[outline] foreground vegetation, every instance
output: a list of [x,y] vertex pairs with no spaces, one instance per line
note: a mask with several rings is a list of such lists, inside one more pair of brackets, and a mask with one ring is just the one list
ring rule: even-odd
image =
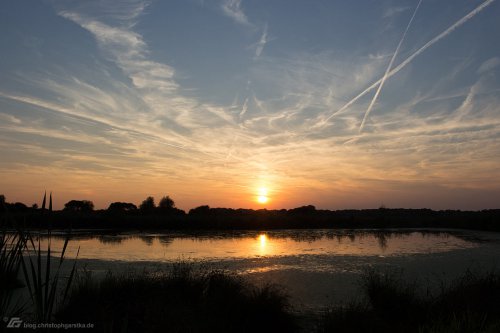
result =
[[195,272],[191,266],[186,264],[176,264],[171,271],[152,274],[133,274],[118,276],[109,274],[101,280],[85,277],[74,288],[67,301],[56,315],[57,321],[70,322],[93,322],[98,331],[119,332],[294,332],[298,329],[295,316],[291,314],[287,296],[277,286],[256,287],[248,284],[241,278],[226,272],[205,270]]
[[500,332],[500,274],[491,273],[479,274],[468,272],[448,285],[442,284],[438,291],[431,292],[418,283],[405,281],[400,274],[370,271],[365,273],[360,280],[365,299],[361,302],[332,308],[305,321],[300,313],[292,313],[286,295],[276,287],[268,286],[257,288],[246,283],[241,278],[219,271],[206,271],[194,272],[189,265],[179,264],[168,274],[115,276],[110,274],[100,281],[87,277],[80,282],[56,317],[66,322],[77,321],[94,322],[100,331],[155,332],[292,332],[299,331],[338,332]]
[[369,271],[362,277],[361,284],[365,298],[362,302],[331,308],[325,313],[318,327],[318,331],[323,332],[430,332],[492,332],[500,332],[500,274],[491,272],[481,274],[468,271],[461,277],[446,285],[442,283],[439,291],[433,292],[418,283],[405,281],[400,274]]

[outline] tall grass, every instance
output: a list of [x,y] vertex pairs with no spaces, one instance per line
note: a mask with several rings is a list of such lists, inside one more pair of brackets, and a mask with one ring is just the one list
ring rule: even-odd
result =
[[23,305],[13,301],[13,293],[24,286],[18,277],[19,268],[21,263],[22,251],[25,246],[25,238],[19,234],[12,234],[8,233],[4,230],[2,230],[0,236],[0,318],[15,316],[19,315],[23,310]]
[[[61,274],[66,251],[69,240],[69,236],[66,237],[64,244],[58,259],[55,263],[55,270],[52,265],[51,230],[49,226],[47,237],[47,249],[44,255],[41,246],[41,236],[37,237],[36,243],[30,233],[26,234],[26,239],[24,253],[21,259],[21,265],[24,278],[28,290],[32,305],[34,318],[36,322],[49,322],[52,318],[56,303],[59,289],[62,279]],[[76,258],[65,284],[61,302],[66,299],[76,271]],[[52,213],[52,193],[50,193],[48,213]],[[42,213],[45,213],[46,199],[46,193],[44,195],[42,206]],[[79,253],[78,248],[77,257]]]
[[116,276],[110,273],[102,279],[98,280],[87,276],[77,282],[70,295],[66,304],[56,316],[61,321],[94,322],[97,330],[103,332],[293,332],[298,330],[294,317],[291,313],[287,296],[277,287],[269,285],[262,287],[251,286],[239,277],[222,271],[212,270],[195,271],[189,264],[174,264],[171,270],[163,273],[149,274],[132,274]]
[[408,282],[403,279],[402,274],[382,272],[369,271],[363,276],[361,285],[365,296],[365,301],[356,303],[346,306],[330,308],[323,316],[318,327],[319,332],[419,332],[500,332],[500,274],[494,272],[482,273],[467,271],[460,277],[451,283],[442,283],[439,292],[430,293],[428,288],[413,282]]
[[[62,270],[69,238],[67,238],[55,263],[52,258],[54,253],[51,244],[51,231],[49,227],[47,235],[47,248],[42,249],[40,236],[35,239],[30,232],[19,227],[7,211],[2,218],[1,225],[2,229],[0,237],[0,314],[2,318],[23,315],[31,315],[36,322],[50,322],[57,304],[66,298],[75,275],[76,267],[76,259],[70,271],[69,278],[63,281]],[[14,302],[13,296],[15,292],[22,295],[22,288],[26,288],[29,296],[28,302],[21,303],[19,296]],[[9,224],[17,229],[8,231],[5,223],[8,216],[12,220]],[[44,194],[41,212],[46,215],[46,194]],[[52,213],[52,194],[50,194],[48,209],[48,214]],[[63,294],[59,295],[62,287]]]
[[22,281],[18,278],[18,274],[21,262],[22,252],[25,246],[25,239],[21,234],[17,233],[12,234],[7,231],[7,225],[12,224],[13,220],[3,202],[0,202],[0,211],[4,212],[0,218],[0,301],[0,318],[16,316],[23,312],[24,307],[18,300],[14,301],[13,297],[17,290],[23,287]]
[[[54,269],[52,261],[51,236],[50,231],[47,237],[48,241],[46,254],[44,254],[41,248],[41,237],[38,237],[36,244],[31,235],[28,235],[25,249],[25,253],[22,257],[21,263],[22,271],[32,305],[34,318],[38,322],[50,322],[56,305],[59,288],[63,280],[61,275],[65,254],[69,239],[66,239]],[[62,297],[62,302],[66,299],[76,271],[76,260],[75,260],[68,278],[65,283],[64,290]]]

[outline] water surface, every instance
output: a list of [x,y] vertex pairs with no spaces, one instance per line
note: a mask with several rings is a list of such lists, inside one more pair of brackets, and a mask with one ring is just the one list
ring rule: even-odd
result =
[[[435,232],[429,231],[398,230],[388,231],[360,230],[287,230],[285,231],[213,233],[197,234],[167,233],[161,234],[143,233],[121,234],[77,234],[72,237],[67,252],[70,257],[76,254],[76,250],[80,248],[79,258],[92,259],[130,261],[154,261],[165,262],[182,260],[227,260],[249,258],[265,258],[306,255],[347,256],[404,256],[428,253],[438,253],[461,249],[468,249],[476,247],[484,240],[467,233],[446,231]],[[62,247],[64,236],[52,238],[52,246],[57,249]]]
[[[396,229],[392,230],[307,230],[212,232],[189,234],[176,232],[162,233],[133,233],[111,234],[81,232],[72,236],[67,251],[67,258],[75,257],[79,247],[78,264],[98,274],[113,271],[118,271],[167,269],[171,263],[181,260],[220,269],[225,269],[244,276],[255,283],[276,283],[284,287],[291,296],[294,304],[306,308],[319,308],[332,303],[348,301],[359,294],[359,277],[368,267],[380,270],[402,269],[409,279],[451,279],[461,274],[467,269],[479,269],[490,270],[500,267],[500,233],[453,230],[432,231],[428,230]],[[65,238],[62,234],[52,238],[52,249],[61,249]],[[43,247],[48,240],[41,234]]]

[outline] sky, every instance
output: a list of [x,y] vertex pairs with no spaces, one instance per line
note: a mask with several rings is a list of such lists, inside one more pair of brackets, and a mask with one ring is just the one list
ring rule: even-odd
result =
[[242,0],[172,0],[168,1],[114,0],[8,0],[0,1],[0,191],[9,202],[40,203],[45,190],[53,192],[55,209],[72,199],[92,200],[97,208],[105,208],[114,200],[138,204],[150,194],[158,200],[168,194],[182,210],[200,206],[244,208],[289,208],[311,204],[323,209],[377,208],[383,205],[389,208],[478,209],[500,208],[500,2],[493,0],[392,0],[329,1],[283,0],[258,1]]

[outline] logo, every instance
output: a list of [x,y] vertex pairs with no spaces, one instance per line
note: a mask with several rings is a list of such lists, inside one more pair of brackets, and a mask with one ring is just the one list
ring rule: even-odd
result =
[[18,317],[12,317],[8,323],[6,327],[9,328],[19,328],[21,325],[23,321]]

